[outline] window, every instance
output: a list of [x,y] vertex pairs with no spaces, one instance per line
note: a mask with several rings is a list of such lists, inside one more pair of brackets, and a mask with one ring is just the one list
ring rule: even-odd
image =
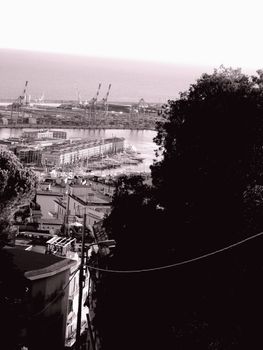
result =
[[76,278],[74,278],[73,281],[73,294],[75,292],[76,284]]
[[68,314],[73,311],[73,301],[74,300],[70,299],[68,301]]

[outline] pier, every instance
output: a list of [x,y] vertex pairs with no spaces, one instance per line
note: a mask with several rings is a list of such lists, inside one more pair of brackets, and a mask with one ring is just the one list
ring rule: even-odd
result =
[[158,109],[151,108],[142,112],[133,110],[127,111],[126,110],[120,111],[107,111],[107,114],[104,110],[90,111],[86,109],[78,108],[67,109],[60,107],[49,107],[25,106],[15,109],[9,106],[0,106],[0,128],[61,128],[66,129],[70,128],[95,129],[120,129],[143,130],[155,130],[156,123],[162,120]]

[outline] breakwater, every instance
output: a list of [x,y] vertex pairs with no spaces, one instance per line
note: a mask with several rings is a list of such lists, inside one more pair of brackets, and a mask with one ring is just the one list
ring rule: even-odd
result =
[[99,130],[97,129],[105,130],[109,130],[107,129],[114,130],[136,130],[155,131],[155,126],[133,125],[135,126],[127,125],[122,125],[118,126],[114,125],[102,125],[98,128],[97,126],[93,125],[80,125],[82,126],[71,125],[41,124],[42,125],[28,124],[22,124],[6,125],[0,124],[0,129],[7,129],[5,128],[12,129],[74,129]]

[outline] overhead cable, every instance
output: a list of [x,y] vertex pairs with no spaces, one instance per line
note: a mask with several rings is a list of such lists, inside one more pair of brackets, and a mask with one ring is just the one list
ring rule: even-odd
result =
[[161,266],[150,268],[141,269],[127,270],[125,270],[105,269],[93,266],[88,265],[86,266],[90,269],[108,273],[132,274],[135,273],[144,273],[151,272],[168,269],[175,268],[184,265],[196,262],[201,260],[234,248],[243,244],[248,241],[252,240],[258,237],[263,235],[263,232],[262,232],[246,238],[233,244],[229,245],[225,247],[209,253],[193,258],[182,261],[172,264]]

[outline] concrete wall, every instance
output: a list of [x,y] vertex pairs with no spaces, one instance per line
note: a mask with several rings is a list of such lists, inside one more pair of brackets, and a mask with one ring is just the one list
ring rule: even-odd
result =
[[43,230],[50,230],[48,231],[52,234],[56,234],[61,231],[60,230],[62,225],[62,220],[61,223],[52,223],[52,219],[50,220],[45,221],[47,222],[40,222],[40,229]]
[[99,191],[105,195],[107,195],[111,197],[113,196],[115,190],[115,186],[107,184],[104,184],[99,182],[91,181],[89,179],[89,184],[90,184],[92,189],[95,190]]
[[71,197],[70,196],[69,203],[69,211],[70,215],[75,215],[81,217],[83,217],[83,215],[86,209],[87,219],[87,224],[93,225],[95,223],[101,220],[104,216],[104,215],[110,211],[110,205],[103,206],[97,205],[99,206],[93,205],[91,206],[82,204],[81,202]]
[[49,213],[51,211],[52,213],[55,209],[55,204],[54,200],[58,197],[50,193],[48,194],[40,194],[38,193],[36,198],[37,202],[41,207],[42,218],[45,219],[50,219],[51,217]]

